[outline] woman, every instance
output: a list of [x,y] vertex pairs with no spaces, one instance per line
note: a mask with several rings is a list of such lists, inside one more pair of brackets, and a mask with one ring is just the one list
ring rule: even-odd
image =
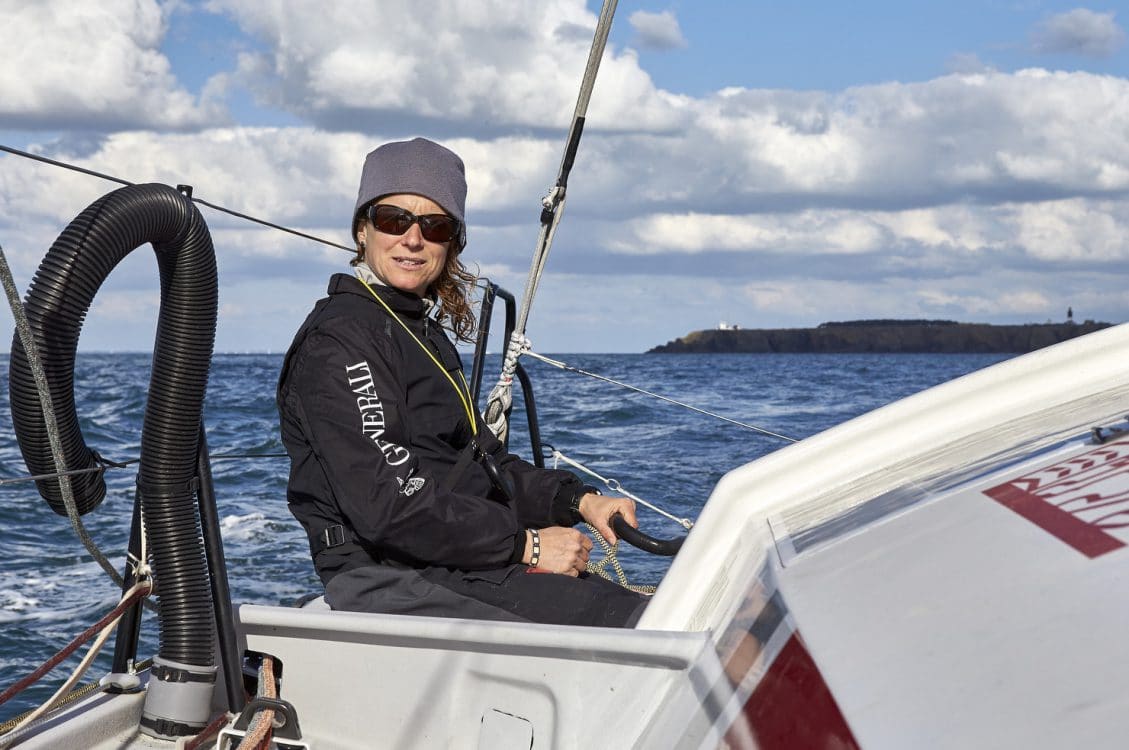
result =
[[629,499],[600,496],[567,471],[539,469],[508,453],[485,427],[471,399],[456,350],[442,329],[447,326],[460,340],[469,340],[475,324],[467,296],[474,279],[458,259],[465,243],[464,207],[466,188],[463,163],[455,153],[426,139],[385,144],[367,155],[351,227],[357,246],[354,275],[337,274],[298,332],[285,359],[277,395],[283,439],[292,463],[287,502],[309,536],[315,568],[326,587],[326,599],[333,609],[625,627],[638,620],[645,598],[584,571],[592,541],[571,526],[586,520],[610,540],[616,539],[609,522],[617,512],[635,526],[634,504]]

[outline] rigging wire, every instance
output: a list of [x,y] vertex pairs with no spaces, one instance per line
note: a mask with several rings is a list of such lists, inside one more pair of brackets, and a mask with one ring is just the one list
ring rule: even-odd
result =
[[[112,462],[106,461],[103,465],[84,469],[78,469],[35,475],[26,475],[0,479],[0,486],[10,485],[29,482],[90,473],[106,472],[115,469],[124,469],[139,462],[140,458],[133,458],[120,462]],[[209,460],[256,459],[268,459],[288,458],[288,453],[225,453],[209,455]]]
[[550,358],[527,349],[524,353],[540,361],[563,370],[590,377],[667,402],[677,405],[683,408],[739,426],[762,434],[792,443],[799,442],[798,438],[792,437],[721,415],[663,395],[659,394],[601,375],[584,370]]
[[[274,229],[353,253],[356,249],[319,237],[274,223],[195,197],[188,190],[187,197],[194,202],[220,212]],[[62,168],[100,178],[126,186],[130,186],[136,184],[118,177],[17,149],[0,144],[0,150],[8,153]]]
[[[569,365],[533,352],[523,334],[537,286],[563,209],[568,176],[574,160],[588,104],[616,5],[615,0],[607,0],[603,6],[577,103],[573,121],[557,184],[543,200],[542,229],[519,317],[520,322],[507,346],[503,374],[495,391],[503,384],[508,393],[518,356],[523,353],[566,371],[598,379],[767,436],[790,442],[798,442],[795,438],[718,414],[666,396]],[[220,212],[270,228],[353,253],[353,248],[216,204],[194,196],[188,191],[188,197],[194,202]],[[136,184],[118,177],[0,144],[0,150],[10,154],[128,186]],[[36,480],[59,478],[126,467],[140,459],[130,459],[117,464],[109,462],[104,465],[87,469],[66,470],[48,474],[0,479],[0,486]],[[212,460],[236,459],[285,458],[286,453],[264,454],[213,454]],[[488,419],[496,397],[493,391],[487,409]],[[11,299],[14,288],[14,280],[8,292]],[[511,374],[508,380],[504,377],[508,366]]]
[[626,490],[617,479],[603,477],[585,465],[567,456],[552,446],[548,446],[551,450],[551,456],[554,460],[554,469],[558,462],[562,461],[587,474],[603,482],[607,488],[613,492],[629,497],[637,503],[665,517],[681,526],[686,530],[690,530],[694,526],[693,522],[686,518],[679,518],[657,506],[648,502]]
[[508,417],[512,403],[512,383],[520,353],[518,340],[524,337],[530,309],[564,210],[568,178],[575,159],[586,118],[586,113],[617,5],[617,0],[604,0],[586,65],[556,183],[542,201],[541,228],[513,334],[507,346],[503,367],[497,382],[489,395],[484,417],[489,429],[504,443],[508,434]]
[[[528,347],[528,341],[520,331],[524,329],[524,321],[520,329],[516,329],[507,346],[503,375],[495,389],[502,385],[505,378],[506,366],[510,367],[510,377],[508,382],[512,383],[513,368],[520,353],[527,353],[532,356],[564,370],[606,381],[613,384],[753,431],[789,442],[798,442],[797,438],[791,437],[717,414],[671,398],[659,395],[643,389],[551,360],[527,349],[523,352],[522,346]],[[271,228],[354,253],[355,249],[218,205],[196,197],[189,196],[192,201],[224,213]],[[135,184],[117,177],[27,152],[0,144],[0,151],[125,185]],[[284,458],[287,454],[214,454],[211,459],[238,458]],[[552,234],[550,233],[540,239],[545,244],[540,263],[535,260],[537,279],[544,266],[544,261],[552,241]],[[44,479],[103,470],[107,467],[105,467],[43,475],[34,478]],[[558,194],[555,187],[551,194],[557,202],[553,206],[553,211],[563,207],[563,190]],[[0,486],[28,480],[32,477],[20,477],[18,478],[0,479]],[[527,319],[531,300],[523,300],[522,309],[524,313],[523,320]],[[571,168],[571,158],[575,158],[575,147],[570,155],[566,153],[567,168]],[[489,422],[491,404],[488,403],[486,416]],[[561,179],[567,183],[567,169]],[[587,100],[582,91],[582,98],[586,109]],[[527,283],[527,298],[530,287]],[[559,212],[555,218],[559,223]],[[551,201],[548,195],[544,201]],[[601,16],[601,24],[604,18],[603,12]],[[124,463],[134,463],[135,459]],[[611,3],[613,12],[615,3]],[[494,391],[490,395],[493,400]],[[547,213],[550,206],[546,206]],[[512,359],[513,365],[509,364]]]

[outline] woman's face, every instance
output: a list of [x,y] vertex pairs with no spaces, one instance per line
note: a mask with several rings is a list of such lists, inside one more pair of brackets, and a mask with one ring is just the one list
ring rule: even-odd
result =
[[[364,259],[376,275],[387,284],[400,290],[424,297],[430,285],[441,275],[446,262],[449,242],[433,242],[424,238],[418,222],[412,224],[403,235],[388,234],[378,230],[366,219],[357,234],[357,240],[364,245]],[[446,213],[438,204],[425,197],[411,194],[397,194],[382,197],[375,203],[397,206],[418,216],[427,214]]]

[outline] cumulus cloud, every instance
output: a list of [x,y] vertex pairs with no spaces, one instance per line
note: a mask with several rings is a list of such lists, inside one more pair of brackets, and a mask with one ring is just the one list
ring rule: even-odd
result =
[[[209,8],[229,14],[266,44],[268,52],[242,55],[235,80],[261,97],[264,103],[290,111],[332,130],[365,130],[377,122],[404,130],[443,128],[448,132],[489,134],[516,127],[565,129],[570,119],[598,19],[576,0],[548,0],[533,4],[488,0],[446,6],[443,23],[421,22],[418,4],[409,0],[381,3],[379,26],[398,30],[395,34],[343,33],[342,29],[359,29],[354,7],[303,0],[278,5],[212,0]],[[608,128],[671,129],[682,123],[682,100],[657,90],[631,53],[616,53],[610,46],[603,60],[590,111],[591,119]]]
[[687,43],[683,35],[677,19],[671,11],[664,11],[657,13],[640,10],[631,14],[628,20],[635,32],[639,45],[645,49],[664,50],[683,48],[687,47]]
[[1067,12],[1055,15],[1041,22],[1032,34],[1032,49],[1038,54],[1069,54],[1101,58],[1113,56],[1125,43],[1125,33],[1115,20],[1114,13],[1101,13],[1082,8],[1078,8]]
[[[623,255],[736,255],[881,256],[887,268],[899,264],[910,272],[928,260],[940,269],[944,252],[966,255],[1013,252],[1015,258],[1091,263],[1125,260],[1129,234],[1118,216],[1129,189],[1129,145],[1115,136],[1129,128],[1129,81],[1080,73],[1028,72],[947,77],[923,83],[860,87],[840,93],[727,90],[694,103],[692,123],[678,134],[587,132],[569,194],[569,217],[559,240]],[[112,134],[94,142],[63,140],[40,143],[39,151],[134,180],[193,184],[199,197],[280,223],[315,229],[344,244],[358,166],[372,145],[396,133],[326,133],[313,128],[243,128],[166,135],[135,131]],[[527,256],[535,232],[536,204],[556,173],[562,145],[557,137],[526,136],[445,139],[467,161],[472,239],[491,254],[483,262],[512,264]],[[21,163],[0,173],[0,208],[58,223],[78,212],[89,179]],[[302,241],[272,236],[264,248],[241,222],[222,215],[208,215],[236,253],[252,258],[302,256]]]
[[167,58],[158,50],[167,26],[166,11],[154,0],[111,0],[95,3],[67,0],[28,3],[17,0],[0,0],[0,47],[5,50],[4,64],[0,68],[0,117],[9,129],[100,130],[135,128],[190,129],[227,120],[225,111],[216,99],[194,97],[178,83]]
[[[583,157],[585,177],[574,181],[572,203],[595,215],[637,213],[645,225],[652,214],[697,214],[723,216],[793,215],[805,211],[899,211],[946,205],[1044,201],[1099,194],[1121,197],[1129,191],[1129,142],[1117,136],[1129,127],[1129,80],[1078,73],[1050,73],[1033,69],[1015,74],[948,76],[917,84],[886,84],[853,88],[841,93],[728,90],[695,102],[693,124],[678,136],[655,137],[642,134],[595,134],[586,138]],[[621,245],[639,244],[641,237],[620,236]]]

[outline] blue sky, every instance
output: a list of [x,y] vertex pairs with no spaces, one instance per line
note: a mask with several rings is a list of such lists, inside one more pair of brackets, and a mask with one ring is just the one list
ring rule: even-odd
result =
[[[1078,318],[1128,321],[1129,200],[1129,10],[1115,5],[991,0],[944,3],[621,2],[591,106],[562,224],[529,326],[539,351],[639,351],[723,320],[747,327],[811,326],[827,320],[906,316],[1006,323],[1060,320],[1070,305]],[[383,141],[423,135],[442,141],[465,157],[470,175],[468,260],[520,296],[537,233],[537,205],[555,175],[600,4],[581,0],[382,2],[360,13],[354,5],[295,0],[284,2],[111,0],[103,2],[0,0],[0,42],[11,54],[0,75],[0,142],[143,182],[191,183],[202,198],[343,243],[363,154]],[[204,211],[216,243],[221,275],[220,351],[281,351],[346,254]],[[0,239],[22,289],[65,223],[113,185],[0,155]],[[158,305],[155,265],[143,250],[117,268],[96,299],[79,346],[91,350],[149,349]]]

